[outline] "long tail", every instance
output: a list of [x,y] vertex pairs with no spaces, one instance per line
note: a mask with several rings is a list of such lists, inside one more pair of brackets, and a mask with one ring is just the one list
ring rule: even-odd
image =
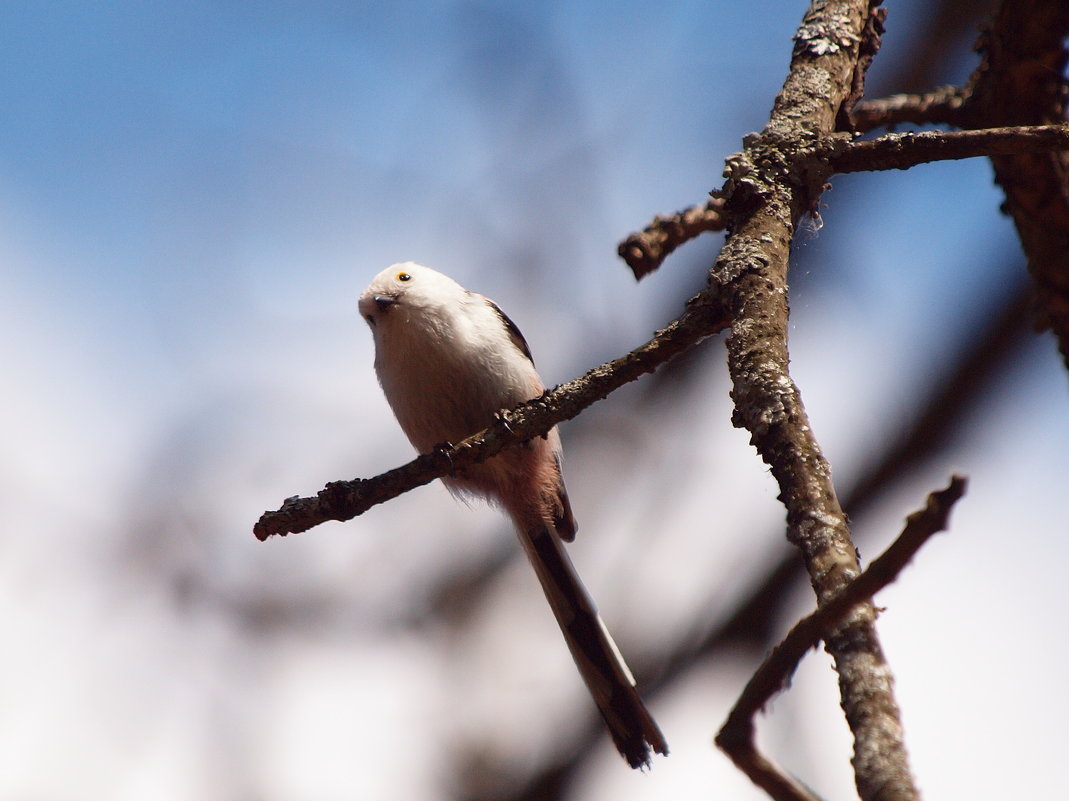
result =
[[583,585],[558,535],[546,526],[533,528],[521,534],[521,539],[577,666],[609,730],[617,748],[632,768],[648,767],[652,759],[651,750],[666,756],[668,749],[663,735],[642,701],[634,685],[634,678],[604,625],[590,596]]

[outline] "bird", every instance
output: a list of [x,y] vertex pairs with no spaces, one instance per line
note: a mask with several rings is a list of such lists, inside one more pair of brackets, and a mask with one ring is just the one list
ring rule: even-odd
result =
[[[358,310],[371,329],[375,348],[374,366],[381,388],[403,432],[417,451],[423,453],[457,442],[490,426],[497,416],[546,391],[521,331],[495,302],[466,288],[442,273],[414,262],[399,262],[378,273],[359,297]],[[442,479],[450,492],[462,498],[480,497],[501,508],[511,519],[577,667],[620,753],[632,768],[649,768],[653,752],[667,756],[667,741],[635,688],[635,679],[597,611],[563,544],[575,539],[577,526],[563,479],[560,436],[555,426],[547,433],[507,449],[481,463],[459,468]]]

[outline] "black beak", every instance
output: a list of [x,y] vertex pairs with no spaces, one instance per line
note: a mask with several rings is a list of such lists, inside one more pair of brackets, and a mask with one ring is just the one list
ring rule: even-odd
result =
[[397,300],[396,296],[386,295],[376,295],[372,298],[380,311],[384,311],[396,302]]

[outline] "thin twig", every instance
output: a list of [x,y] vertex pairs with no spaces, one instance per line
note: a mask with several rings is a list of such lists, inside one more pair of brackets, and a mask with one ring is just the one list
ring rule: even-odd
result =
[[786,688],[791,677],[805,654],[840,624],[858,604],[870,599],[883,588],[892,583],[926,541],[936,533],[946,529],[950,511],[966,490],[966,479],[954,475],[946,489],[929,494],[925,507],[909,516],[902,532],[886,551],[871,563],[869,567],[817,610],[796,624],[784,639],[768,656],[747,684],[716,738],[716,742],[755,783],[779,801],[812,801],[815,797],[805,788],[782,772],[758,752],[754,741],[755,717],[777,693]]
[[618,254],[631,268],[636,280],[640,280],[660,267],[666,257],[681,245],[707,231],[721,231],[727,227],[729,219],[725,214],[725,200],[720,197],[714,197],[704,204],[691,207],[670,216],[657,216],[642,232],[630,234],[618,247]]
[[943,86],[923,94],[898,94],[885,98],[863,101],[857,104],[850,115],[854,130],[861,132],[869,131],[881,127],[892,127],[899,124],[944,124],[962,127],[964,120],[963,108],[969,92],[961,87]]
[[1017,126],[953,132],[933,131],[884,135],[873,140],[832,144],[828,157],[833,170],[838,173],[898,169],[907,169],[922,163],[969,158],[1041,153],[1069,149],[1069,124],[1037,126]]
[[[1047,125],[1043,126],[1017,126],[953,132],[935,131],[912,133],[890,134],[871,140],[851,142],[841,136],[829,137],[828,144],[798,151],[798,159],[826,159],[834,173],[845,173],[909,168],[922,163],[969,158],[1042,153],[1069,148],[1069,125]],[[639,280],[660,267],[666,257],[681,245],[705,232],[723,230],[729,225],[730,213],[723,197],[717,196],[700,206],[695,206],[670,216],[657,216],[642,232],[631,234],[618,246],[618,253]]]

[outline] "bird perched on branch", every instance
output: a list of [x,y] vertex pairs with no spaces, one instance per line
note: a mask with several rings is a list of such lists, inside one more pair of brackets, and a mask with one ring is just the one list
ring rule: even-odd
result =
[[[493,301],[465,289],[444,274],[411,262],[392,265],[377,275],[360,297],[359,310],[371,328],[375,344],[375,367],[381,387],[404,433],[419,452],[427,453],[440,444],[457,442],[488,427],[497,414],[539,396],[545,391],[521,332]],[[512,520],[576,664],[608,728],[616,747],[632,767],[649,766],[652,751],[668,754],[665,739],[635,689],[634,680],[562,544],[574,540],[576,525],[561,473],[561,443],[555,427],[546,434],[506,450],[480,464],[465,468],[442,480],[455,495],[483,497],[504,510]]]

